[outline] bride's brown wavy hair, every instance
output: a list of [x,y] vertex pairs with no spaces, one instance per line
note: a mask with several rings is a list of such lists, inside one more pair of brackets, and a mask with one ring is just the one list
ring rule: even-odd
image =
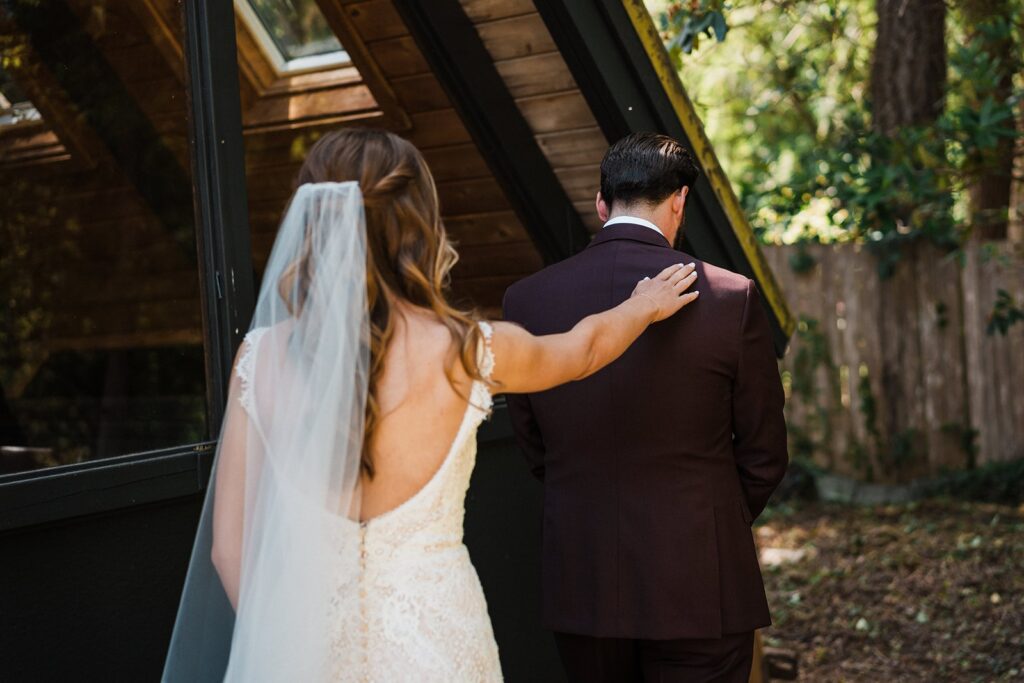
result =
[[[453,306],[447,297],[451,271],[458,259],[441,220],[436,185],[424,159],[413,144],[387,131],[355,128],[337,130],[323,136],[313,146],[297,176],[296,186],[308,183],[358,181],[365,208],[367,239],[367,293],[370,323],[370,366],[369,389],[365,415],[361,470],[371,479],[376,471],[369,447],[380,417],[376,386],[383,371],[385,353],[395,332],[393,299],[402,300],[433,312],[449,331],[453,342],[447,364],[448,380],[454,384],[453,370],[458,362],[470,378],[482,379],[477,356],[481,333],[474,316]],[[308,270],[310,254],[306,253],[286,269],[279,282],[281,292],[302,291],[303,273]]]

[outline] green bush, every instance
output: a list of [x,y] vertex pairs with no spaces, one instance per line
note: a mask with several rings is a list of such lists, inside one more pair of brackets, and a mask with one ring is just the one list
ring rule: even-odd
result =
[[929,496],[944,496],[964,500],[1014,505],[1024,504],[1024,458],[1014,461],[989,464],[970,470],[947,473],[925,487],[925,493]]

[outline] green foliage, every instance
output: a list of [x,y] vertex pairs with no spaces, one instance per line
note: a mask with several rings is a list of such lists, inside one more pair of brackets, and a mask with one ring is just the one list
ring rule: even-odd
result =
[[939,330],[945,330],[949,325],[949,316],[948,318],[949,310],[947,304],[944,302],[940,301],[935,303],[936,319],[936,325]]
[[946,496],[959,499],[1015,505],[1024,504],[1024,459],[1007,462],[993,463],[973,469],[945,474],[930,484],[926,491],[927,495],[936,496]]
[[874,468],[867,450],[863,444],[853,441],[850,444],[845,455],[847,459],[851,464],[856,472],[862,473],[866,482],[874,482]]
[[667,44],[670,55],[677,65],[681,65],[681,53],[689,54],[699,46],[701,36],[713,37],[719,42],[723,41],[728,31],[728,27],[724,13],[725,5],[724,0],[694,0],[687,3],[685,10],[681,3],[673,3],[666,12],[659,15],[661,31],[672,34]]
[[814,398],[815,391],[814,382],[814,376],[818,367],[824,366],[829,372],[830,377],[834,374],[836,369],[830,353],[828,343],[821,330],[819,320],[806,316],[801,316],[797,324],[796,335],[799,343],[793,364],[792,389],[794,394],[808,401]]
[[811,460],[814,454],[817,449],[818,445],[810,434],[798,425],[787,425],[789,437],[791,457],[807,460]]
[[882,453],[885,468],[898,474],[907,472],[911,466],[920,460],[922,454],[918,445],[923,441],[923,436],[919,430],[911,428],[903,430],[895,434],[890,441],[889,448]]
[[[879,450],[882,439],[878,425],[877,403],[872,390],[869,373],[867,366],[863,364],[859,369],[859,376],[857,388],[858,406],[864,420],[865,428],[875,450]],[[865,480],[869,482],[873,481],[873,467],[870,459],[863,445],[859,445],[859,452],[854,453],[855,457],[854,464],[859,464],[864,468]]]
[[285,58],[290,60],[334,51],[342,48],[315,0],[292,0],[288,3],[277,0],[247,0],[261,23]]
[[[831,355],[830,348],[819,321],[807,316],[801,316],[797,322],[795,351],[790,382],[791,393],[805,405],[812,408],[808,415],[808,422],[804,427],[789,425],[793,455],[810,460],[817,451],[827,451],[831,446],[833,416],[828,407],[840,405],[839,369]],[[819,401],[816,380],[820,370],[824,370],[827,385],[826,390],[832,394],[831,401]],[[857,469],[864,472],[869,479],[873,476],[868,462],[863,470],[856,464]]]
[[989,336],[999,334],[1005,336],[1012,325],[1024,320],[1024,311],[1018,306],[1009,292],[1004,289],[998,289],[993,311],[990,313],[986,331]]
[[[660,13],[667,43],[680,68],[680,76],[701,113],[714,146],[760,239],[769,243],[863,241],[879,258],[880,275],[890,274],[904,244],[922,239],[953,248],[967,233],[966,188],[986,171],[998,146],[1016,135],[1012,119],[1022,93],[1019,87],[1007,97],[998,80],[1007,67],[989,53],[994,41],[1009,40],[1021,46],[1021,7],[1011,16],[994,16],[981,24],[969,25],[959,12],[952,12],[947,23],[950,40],[948,89],[945,110],[934,124],[883,134],[873,129],[867,94],[876,23],[873,0],[743,0],[728,6],[717,0],[666,3],[648,0]],[[717,13],[730,30],[716,41],[698,42],[700,32]]]
[[789,256],[789,265],[794,272],[799,274],[808,273],[813,269],[817,262],[804,246],[802,242],[794,253]]

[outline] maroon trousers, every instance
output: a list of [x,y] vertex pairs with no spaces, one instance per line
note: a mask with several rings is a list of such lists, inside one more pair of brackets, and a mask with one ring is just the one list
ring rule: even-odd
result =
[[556,642],[569,683],[747,683],[751,671],[753,652],[753,630],[742,634],[726,635],[718,639],[643,640],[616,638],[599,638],[573,634],[555,633]]

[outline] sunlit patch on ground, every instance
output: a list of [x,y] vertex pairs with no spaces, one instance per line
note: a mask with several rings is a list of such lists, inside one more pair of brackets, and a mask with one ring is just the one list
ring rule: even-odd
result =
[[802,681],[850,681],[883,682],[1024,680],[1024,508],[936,501],[902,506],[863,508],[816,504],[770,509],[755,528],[775,626],[765,632],[766,644],[797,651]]

